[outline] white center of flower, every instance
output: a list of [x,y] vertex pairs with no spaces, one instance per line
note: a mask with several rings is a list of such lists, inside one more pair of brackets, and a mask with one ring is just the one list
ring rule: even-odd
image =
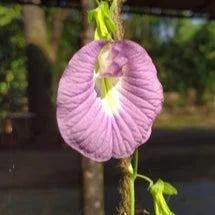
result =
[[[117,55],[117,59],[114,55],[113,48],[111,43],[107,43],[101,50],[98,57],[95,70],[94,73],[94,78],[96,91],[98,95],[101,99],[102,105],[105,111],[110,114],[113,114],[118,112],[120,108],[120,104],[118,88],[120,87],[121,79],[121,77],[125,68],[125,65],[127,61],[128,60],[123,57]],[[118,64],[117,60],[120,61]]]

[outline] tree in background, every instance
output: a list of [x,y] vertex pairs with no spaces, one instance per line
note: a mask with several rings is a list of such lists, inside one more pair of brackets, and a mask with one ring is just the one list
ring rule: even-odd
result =
[[53,23],[53,27],[52,36],[49,41],[47,29],[44,10],[40,7],[35,5],[23,5],[24,20],[25,30],[25,35],[27,47],[27,59],[28,81],[28,97],[29,111],[34,114],[35,114],[33,126],[33,130],[35,135],[48,137],[46,141],[51,140],[55,140],[57,132],[55,116],[55,109],[51,100],[52,91],[52,77],[53,71],[52,67],[56,60],[56,56],[58,49],[59,41],[63,28],[64,21],[68,16],[70,12],[68,9],[62,10],[54,16]]

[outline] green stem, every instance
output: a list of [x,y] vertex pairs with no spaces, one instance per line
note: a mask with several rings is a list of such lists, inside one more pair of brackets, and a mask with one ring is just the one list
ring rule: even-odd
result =
[[150,187],[153,185],[153,181],[151,179],[144,175],[140,174],[138,174],[138,149],[136,149],[134,153],[133,160],[133,169],[131,164],[131,169],[129,179],[130,196],[130,214],[128,215],[135,215],[135,180],[138,178],[142,179],[148,182]]
[[142,179],[143,179],[148,182],[149,182],[150,185],[149,186],[153,185],[153,181],[149,178],[148,177],[141,174],[137,174],[136,177]]
[[133,171],[134,172],[130,173],[129,181],[130,193],[130,214],[128,215],[135,215],[135,186],[134,186],[136,178],[138,174],[137,175],[138,169],[138,149],[136,149],[134,153],[134,157],[133,158],[134,162],[134,166]]
[[132,176],[129,181],[130,195],[130,214],[128,215],[135,215],[135,191],[134,184],[135,180]]
[[135,180],[138,172],[138,149],[136,149],[134,153],[134,172]]

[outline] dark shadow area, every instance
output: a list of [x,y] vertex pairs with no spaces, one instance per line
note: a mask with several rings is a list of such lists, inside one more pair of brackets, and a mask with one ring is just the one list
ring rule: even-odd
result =
[[38,46],[30,43],[27,47],[27,57],[28,61],[27,65],[28,75],[28,90],[29,112],[33,114],[32,119],[33,123],[31,129],[33,133],[34,139],[43,138],[42,140],[40,139],[36,142],[49,142],[53,143],[53,139],[55,141],[58,133],[55,112],[55,108],[51,100],[51,96],[52,94],[51,89],[52,89],[51,85],[52,77],[52,65],[45,52],[45,50],[41,50]]

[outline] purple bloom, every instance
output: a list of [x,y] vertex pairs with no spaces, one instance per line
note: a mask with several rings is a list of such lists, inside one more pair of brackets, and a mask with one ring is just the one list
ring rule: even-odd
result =
[[122,158],[130,156],[138,146],[146,142],[151,133],[151,128],[154,120],[161,110],[163,101],[163,92],[162,87],[157,77],[157,73],[155,67],[147,53],[142,47],[131,41],[126,40],[122,41],[117,41],[112,43],[108,41],[94,41],[88,44],[81,49],[73,56],[65,70],[60,81],[59,86],[57,100],[57,119],[60,132],[66,143],[87,157],[97,161],[104,161],[108,160],[112,157],[117,158]]

